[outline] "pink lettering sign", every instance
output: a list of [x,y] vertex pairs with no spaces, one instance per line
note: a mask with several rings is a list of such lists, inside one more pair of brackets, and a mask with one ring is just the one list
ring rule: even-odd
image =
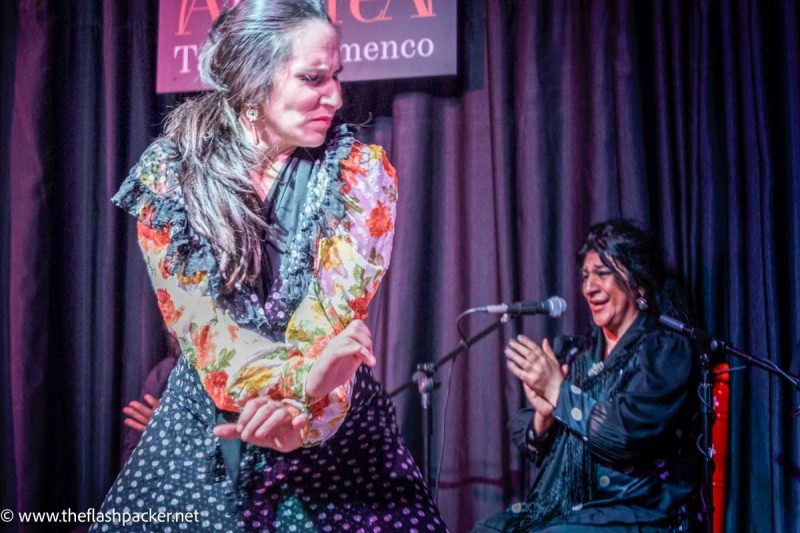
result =
[[[341,76],[342,81],[359,81],[457,75],[457,0],[326,0],[328,13],[341,32],[341,58],[344,69]],[[223,9],[234,2],[222,0],[160,0],[157,75],[157,93],[197,91],[204,89],[199,79],[197,64],[199,51],[212,23]]]

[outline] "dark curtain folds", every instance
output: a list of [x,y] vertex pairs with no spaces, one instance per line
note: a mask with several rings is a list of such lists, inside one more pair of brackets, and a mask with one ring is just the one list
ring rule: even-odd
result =
[[16,507],[16,481],[14,449],[14,436],[11,412],[12,406],[10,386],[11,378],[10,335],[8,316],[11,310],[9,289],[10,267],[9,255],[10,231],[10,218],[6,215],[10,202],[10,187],[9,156],[10,130],[13,102],[13,87],[16,41],[16,6],[10,2],[0,4],[0,209],[3,214],[0,217],[0,310],[0,355],[0,411],[0,467],[4,474],[0,482],[0,508],[7,509]]
[[[460,57],[459,79],[351,84],[346,87],[344,117],[360,123],[372,111],[376,117],[361,137],[386,146],[402,183],[392,268],[370,312],[382,380],[390,390],[410,378],[416,363],[437,358],[459,344],[454,318],[465,308],[480,304],[563,295],[571,308],[559,322],[527,317],[484,340],[437,376],[445,384],[436,394],[435,463],[442,457],[439,503],[452,531],[462,531],[521,496],[524,476],[503,428],[509,415],[523,404],[520,387],[506,370],[501,351],[506,337],[521,330],[536,337],[585,330],[589,319],[580,295],[574,253],[590,223],[620,215],[639,220],[660,235],[670,267],[684,287],[698,323],[743,348],[795,372],[800,371],[800,58],[798,5],[792,1],[460,1]],[[0,429],[0,504],[6,508],[34,511],[96,508],[119,468],[122,405],[136,396],[144,374],[166,352],[157,309],[133,235],[133,222],[107,201],[150,140],[176,96],[154,95],[157,3],[22,1],[2,4],[0,27],[0,317]],[[800,423],[788,415],[800,396],[760,370],[747,370],[732,377],[727,531],[796,531],[800,522]],[[421,450],[418,396],[411,390],[396,398],[403,433],[418,457]],[[490,317],[474,317],[467,322],[470,332],[490,323]]]
[[121,404],[137,396],[142,378],[165,350],[147,276],[133,259],[138,252],[130,219],[109,205],[109,198],[143,149],[158,132],[170,97],[157,98],[154,91],[157,6],[115,2],[95,3],[20,1],[14,17],[3,17],[3,25],[14,26],[3,32],[3,54],[14,54],[3,66],[3,106],[10,102],[12,113],[3,116],[2,131],[10,136],[3,155],[8,164],[1,226],[7,230],[0,262],[6,269],[2,281],[4,308],[0,342],[8,348],[2,364],[9,374],[3,388],[3,459],[12,465],[4,474],[4,500],[10,509],[59,511],[97,506],[119,466]]

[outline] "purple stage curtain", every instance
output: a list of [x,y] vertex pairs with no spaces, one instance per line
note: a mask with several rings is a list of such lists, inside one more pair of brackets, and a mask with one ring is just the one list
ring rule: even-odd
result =
[[[698,323],[740,347],[797,373],[800,369],[800,27],[800,9],[794,1],[525,1],[465,0],[460,3],[460,73],[459,78],[352,84],[346,88],[344,118],[358,123],[375,114],[361,138],[385,145],[400,177],[400,201],[392,266],[369,315],[379,359],[378,375],[389,390],[410,378],[416,363],[436,359],[458,344],[455,316],[470,306],[560,294],[571,307],[558,322],[537,316],[517,321],[482,341],[437,376],[443,387],[435,393],[434,464],[441,467],[439,503],[450,529],[460,531],[524,495],[525,474],[503,428],[510,414],[523,405],[522,389],[505,368],[502,347],[509,336],[523,331],[534,337],[584,331],[589,325],[573,255],[590,223],[621,215],[639,220],[659,234],[671,268],[685,288]],[[120,407],[136,396],[144,374],[166,352],[156,305],[134,237],[133,222],[107,201],[149,141],[159,133],[161,119],[178,97],[154,95],[157,3],[103,1],[90,3],[23,0],[2,5],[0,92],[0,368],[0,507],[31,511],[83,510],[98,505],[117,472],[122,431]],[[728,501],[724,512],[728,531],[796,531],[800,522],[800,421],[789,416],[800,395],[758,369],[732,376]],[[411,389],[396,397],[402,431],[418,459],[422,450],[418,395]],[[475,316],[466,323],[471,333],[491,323],[492,317]]]

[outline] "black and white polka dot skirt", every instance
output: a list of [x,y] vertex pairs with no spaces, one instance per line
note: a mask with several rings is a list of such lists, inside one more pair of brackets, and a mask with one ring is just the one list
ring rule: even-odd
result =
[[[190,364],[182,356],[170,377],[167,389],[139,444],[106,496],[100,511],[106,516],[140,513],[138,522],[119,523],[96,522],[90,531],[258,531],[379,532],[383,531],[438,532],[446,529],[417,467],[398,434],[393,406],[367,367],[362,366],[357,373],[351,406],[345,421],[333,437],[321,445],[284,454],[250,446],[242,446],[235,481],[225,467],[219,442],[212,432],[218,413]],[[164,512],[171,519],[158,522],[144,520]],[[187,516],[173,513],[190,513],[189,520],[174,520]]]

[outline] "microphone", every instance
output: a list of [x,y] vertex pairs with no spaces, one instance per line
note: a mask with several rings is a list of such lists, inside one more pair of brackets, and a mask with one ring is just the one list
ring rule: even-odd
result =
[[675,318],[667,315],[663,315],[663,314],[658,317],[660,323],[670,329],[678,333],[691,337],[694,333],[695,328],[686,324]]
[[707,350],[711,353],[721,353],[726,347],[724,342],[711,336],[708,332],[698,327],[692,326],[681,321],[676,318],[663,314],[658,317],[659,322],[667,328],[680,334],[688,338],[704,351]]
[[475,312],[484,312],[494,314],[530,315],[537,314],[545,314],[553,318],[558,318],[567,310],[567,302],[559,296],[552,296],[546,300],[534,302],[517,302],[510,304],[503,304],[491,305],[475,308]]

